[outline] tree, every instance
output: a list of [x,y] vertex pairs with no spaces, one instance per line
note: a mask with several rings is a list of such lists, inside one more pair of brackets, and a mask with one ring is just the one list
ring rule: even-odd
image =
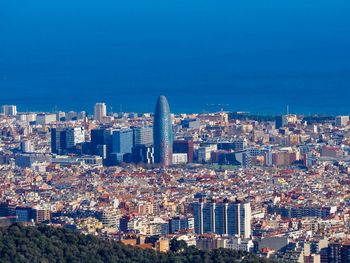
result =
[[57,263],[74,262],[101,263],[109,262],[124,263],[133,262],[152,263],[156,262],[165,263],[200,263],[253,262],[265,262],[270,263],[271,261],[259,258],[251,254],[225,249],[219,249],[207,252],[199,250],[192,246],[188,247],[185,241],[173,239],[170,245],[172,251],[165,253],[158,253],[152,250],[144,250],[130,246],[126,246],[118,242],[99,239],[93,236],[84,235],[68,230],[50,227],[43,225],[35,227],[24,227],[18,224],[5,228],[0,229],[0,263],[15,262],[42,262],[49,263],[53,262]]
[[180,252],[184,251],[188,247],[187,243],[183,240],[178,240],[175,238],[171,240],[170,245],[170,250],[174,252]]

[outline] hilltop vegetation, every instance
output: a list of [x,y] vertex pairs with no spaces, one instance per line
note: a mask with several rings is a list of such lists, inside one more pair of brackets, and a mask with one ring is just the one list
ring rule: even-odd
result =
[[172,248],[174,251],[167,253],[157,253],[152,250],[145,250],[123,245],[118,242],[102,240],[95,237],[81,234],[63,229],[59,229],[42,225],[37,227],[26,227],[16,224],[9,227],[0,229],[0,262],[9,262],[13,263],[20,262],[55,262],[59,263],[68,262],[89,262],[93,263],[118,262],[128,263],[135,262],[151,263],[154,262],[169,262],[173,263],[182,262],[200,263],[205,262],[271,262],[264,259],[257,258],[256,256],[242,252],[238,252],[226,249],[220,249],[209,252],[200,251],[193,247],[184,246],[180,243],[172,242]]

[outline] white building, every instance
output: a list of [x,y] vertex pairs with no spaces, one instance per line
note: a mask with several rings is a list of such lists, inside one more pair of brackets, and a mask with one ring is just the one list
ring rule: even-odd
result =
[[283,127],[288,125],[289,124],[296,124],[298,122],[298,118],[297,115],[293,114],[286,114],[288,115],[283,115],[282,118],[282,125]]
[[76,128],[67,128],[66,131],[66,148],[69,149],[73,148],[78,144],[84,142],[85,142],[85,131],[83,127],[78,127]]
[[18,113],[16,116],[16,118],[18,121],[29,122],[35,122],[36,120],[36,113]]
[[203,146],[198,149],[198,162],[206,162],[210,160],[211,158],[211,152],[215,151],[217,150],[217,146],[216,144],[212,144],[212,145]]
[[3,105],[2,108],[2,113],[6,116],[16,116],[17,114],[17,107],[14,105]]
[[341,127],[346,126],[349,121],[349,116],[337,116],[335,119],[335,124],[337,127]]
[[29,140],[23,140],[21,143],[21,151],[24,153],[30,153],[34,151],[34,149],[31,141]]
[[80,120],[84,120],[85,119],[87,115],[86,111],[82,111],[80,112],[79,112],[77,117],[79,121]]
[[181,240],[186,242],[188,246],[196,246],[196,236],[194,235],[187,234],[185,235],[181,235],[177,237],[178,242],[179,241]]
[[227,242],[226,247],[226,248],[239,251],[252,252],[253,252],[254,247],[254,243],[253,242],[251,239],[243,239],[239,237],[231,237],[229,241]]
[[66,121],[70,121],[75,120],[78,118],[78,113],[74,111],[69,111],[68,113],[67,111],[66,117],[65,115]]
[[107,115],[107,111],[106,104],[104,103],[96,103],[94,109],[94,120],[101,122],[103,122],[104,117],[108,116]]
[[172,158],[172,164],[176,165],[177,164],[186,164],[188,161],[187,153],[173,153]]
[[39,125],[46,125],[51,124],[55,122],[56,122],[57,118],[56,114],[52,114],[40,113],[42,114],[37,114],[36,119],[36,124]]

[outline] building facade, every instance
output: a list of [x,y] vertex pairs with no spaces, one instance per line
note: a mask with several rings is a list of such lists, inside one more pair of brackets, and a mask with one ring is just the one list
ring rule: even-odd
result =
[[83,143],[85,140],[85,131],[83,127],[67,127],[63,128],[52,128],[51,131],[51,152],[57,154],[65,154],[67,151],[72,150],[78,145],[76,144]]
[[14,105],[3,105],[2,108],[2,113],[6,116],[13,116],[17,115],[17,107]]
[[121,129],[113,131],[113,153],[119,153],[123,154],[130,153],[132,152],[133,142],[133,132],[131,129],[127,128],[123,129]]
[[145,126],[141,127],[133,127],[133,142],[134,146],[145,145],[153,145],[153,127],[149,126]]
[[187,155],[187,159],[188,163],[192,163],[193,162],[194,150],[194,145],[192,140],[175,140],[173,144],[173,153],[186,153]]
[[94,120],[101,122],[103,121],[103,118],[107,116],[107,111],[106,104],[104,103],[96,103],[94,109]]
[[208,234],[213,233],[223,235],[229,235],[231,236],[236,235],[245,238],[249,238],[251,235],[251,208],[250,203],[234,202],[229,202],[226,200],[219,202],[212,201],[208,202],[202,199],[197,202],[193,203],[193,212],[195,227],[195,233],[200,234]]

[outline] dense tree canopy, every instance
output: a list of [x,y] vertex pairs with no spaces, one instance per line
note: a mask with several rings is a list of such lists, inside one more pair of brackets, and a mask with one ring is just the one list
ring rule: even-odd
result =
[[148,263],[155,262],[166,262],[177,263],[188,262],[192,263],[213,262],[269,262],[253,255],[226,249],[220,249],[209,252],[200,251],[193,247],[188,247],[181,242],[172,242],[172,248],[175,250],[168,253],[157,253],[152,250],[145,250],[123,245],[117,242],[104,240],[88,235],[82,235],[78,233],[66,230],[49,227],[44,225],[36,227],[26,227],[16,224],[9,227],[0,229],[0,262],[9,262],[13,263],[18,262],[61,262],[91,262],[95,263],[116,262],[126,262],[124,263],[138,262]]

